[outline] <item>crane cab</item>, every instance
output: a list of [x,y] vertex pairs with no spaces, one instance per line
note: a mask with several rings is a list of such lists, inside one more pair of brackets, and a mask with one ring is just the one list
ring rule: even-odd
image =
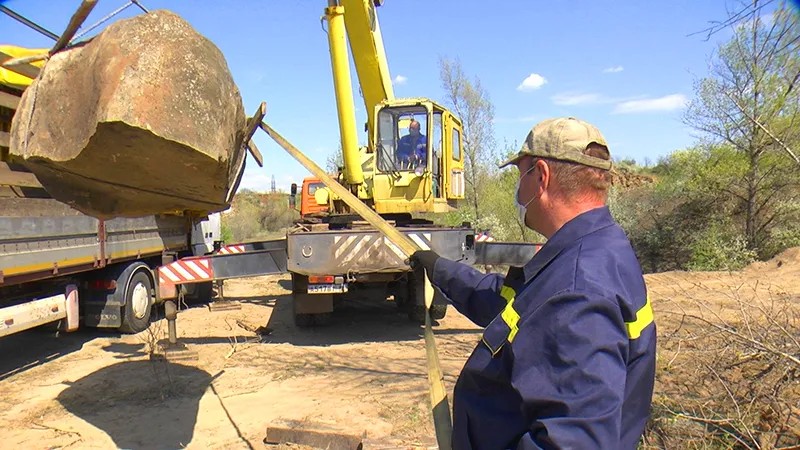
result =
[[373,155],[372,198],[375,210],[380,213],[448,212],[453,209],[458,201],[464,198],[464,161],[461,123],[450,111],[429,99],[397,99],[390,103],[384,102],[376,106],[376,125],[370,140],[373,144],[369,150]]

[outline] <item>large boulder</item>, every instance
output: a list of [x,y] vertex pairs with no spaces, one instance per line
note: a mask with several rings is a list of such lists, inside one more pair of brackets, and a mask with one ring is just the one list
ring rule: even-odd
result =
[[12,123],[10,151],[34,173],[50,195],[84,213],[103,219],[181,212],[203,215],[228,208],[244,164],[245,152],[243,147],[246,119],[240,94],[220,50],[177,15],[164,9],[114,22],[87,44],[59,52],[51,57],[33,83],[24,93]]

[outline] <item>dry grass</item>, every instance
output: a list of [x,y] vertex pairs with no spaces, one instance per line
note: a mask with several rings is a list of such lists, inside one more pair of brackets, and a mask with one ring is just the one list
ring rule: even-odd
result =
[[[765,288],[757,283],[726,284],[722,290],[718,279],[710,283],[711,287],[696,282],[694,288],[664,297],[657,313],[659,334],[657,378],[652,413],[643,448],[732,449],[763,449],[800,448],[800,310],[797,299],[776,288]],[[714,295],[727,297],[722,301],[711,301],[703,294],[712,290]]]

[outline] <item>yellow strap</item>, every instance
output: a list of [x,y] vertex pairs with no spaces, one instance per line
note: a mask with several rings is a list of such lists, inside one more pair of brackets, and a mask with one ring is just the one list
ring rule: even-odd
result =
[[[332,191],[365,220],[378,230],[409,257],[419,248],[415,242],[387,222],[382,217],[335,180],[310,159],[306,156],[268,125],[262,121],[260,127],[302,165],[318,178]],[[452,450],[452,423],[446,389],[434,337],[431,326],[430,308],[432,300],[432,290],[427,272],[425,278],[426,304],[426,322],[424,334],[425,340],[427,369],[429,382],[429,392],[432,405],[432,413],[438,446],[439,450]]]
[[626,322],[626,326],[630,339],[638,339],[644,329],[653,322],[654,318],[650,300],[648,295],[644,306],[636,312],[636,317],[634,321],[630,322]]

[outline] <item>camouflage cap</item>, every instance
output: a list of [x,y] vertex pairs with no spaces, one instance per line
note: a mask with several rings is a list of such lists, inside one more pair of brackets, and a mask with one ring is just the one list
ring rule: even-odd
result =
[[504,162],[498,167],[502,168],[511,164],[516,164],[526,155],[574,162],[580,164],[605,170],[610,170],[612,164],[611,160],[591,156],[584,153],[589,144],[596,143],[605,146],[608,150],[608,145],[605,139],[596,127],[584,121],[572,117],[547,119],[535,125],[527,136],[524,144],[518,154]]

